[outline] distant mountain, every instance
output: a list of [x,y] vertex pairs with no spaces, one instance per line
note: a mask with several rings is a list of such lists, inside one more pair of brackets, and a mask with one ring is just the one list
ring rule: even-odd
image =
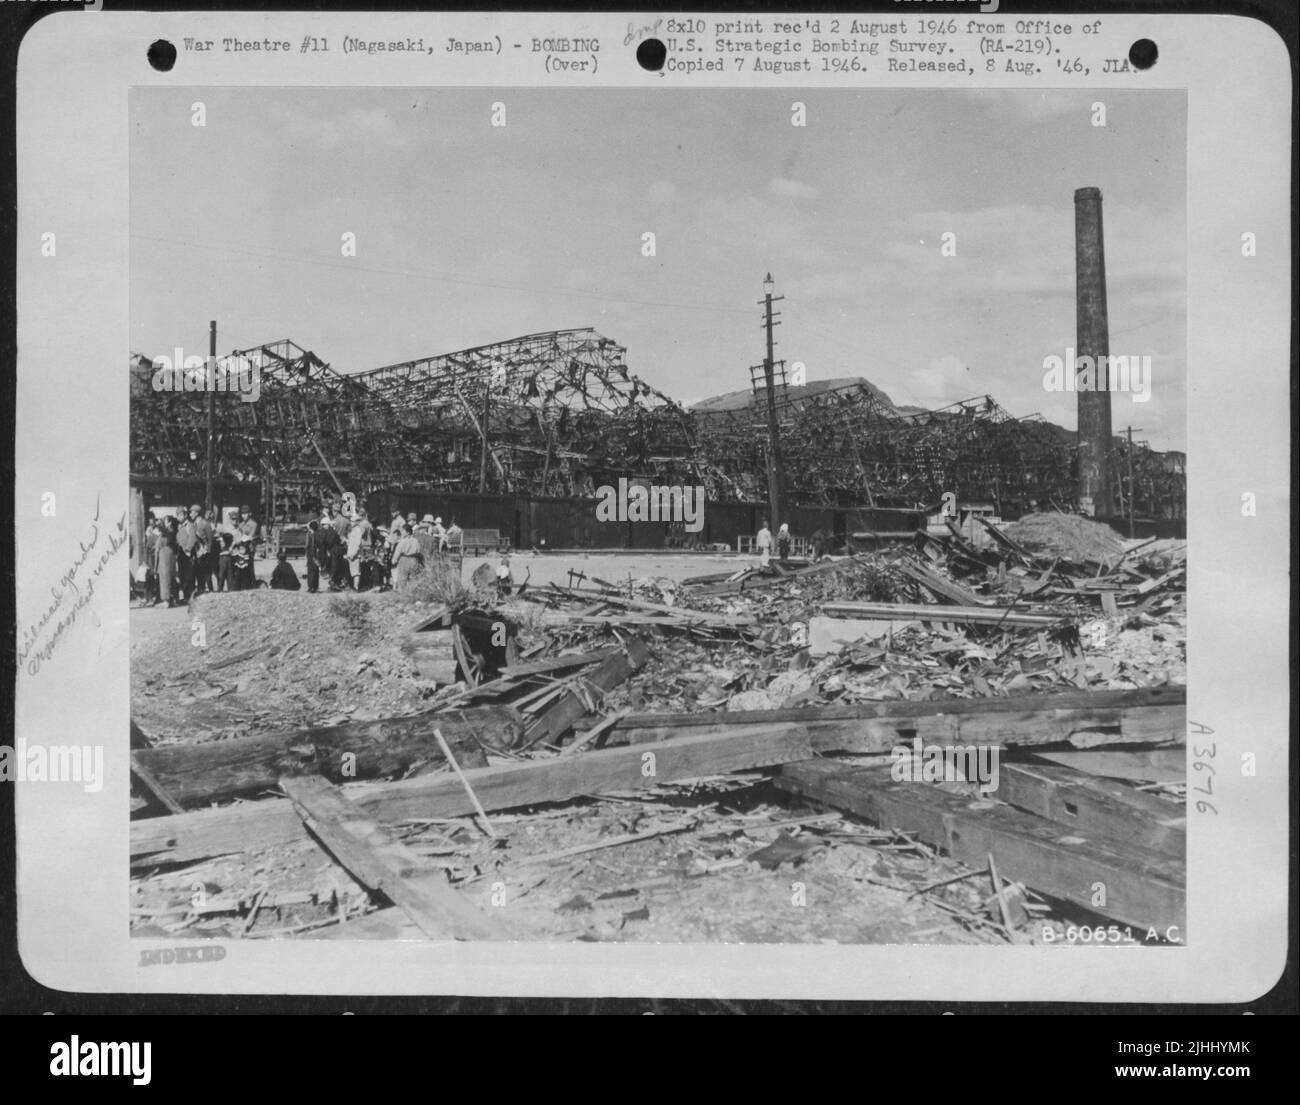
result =
[[[790,388],[791,394],[814,395],[824,392],[859,385],[864,386],[870,394],[886,407],[900,415],[924,414],[929,408],[906,404],[895,404],[884,391],[863,377],[843,377],[824,380],[809,381],[798,389]],[[687,408],[694,412],[704,414],[719,412],[745,410],[753,405],[754,399],[752,390],[739,390],[696,402]],[[1055,434],[1062,443],[1071,446],[1076,442],[1076,433],[1047,420],[1042,420]]]

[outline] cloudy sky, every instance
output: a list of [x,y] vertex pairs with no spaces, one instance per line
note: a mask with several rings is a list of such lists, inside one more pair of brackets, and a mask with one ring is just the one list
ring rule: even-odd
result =
[[[1105,92],[1106,127],[1092,126],[1093,93],[802,91],[808,125],[791,126],[789,91],[369,90],[133,89],[131,168],[132,352],[207,352],[207,320],[217,318],[221,352],[288,336],[346,373],[546,330],[590,326],[626,346],[629,369],[684,403],[749,386],[748,366],[763,357],[758,301],[769,269],[784,296],[777,355],[806,364],[808,379],[864,375],[899,402],[931,406],[989,393],[1016,416],[1038,413],[1073,429],[1076,396],[1043,391],[1043,359],[1074,345],[1073,191],[1091,185],[1103,191],[1112,354],[1151,355],[1154,388],[1146,404],[1114,396],[1114,426],[1135,425],[1156,449],[1185,449],[1185,96],[1180,92]],[[490,126],[491,104],[505,102],[507,126]],[[191,125],[191,104],[205,104],[206,126]],[[641,255],[645,232],[656,235],[656,257]],[[343,234],[356,235],[356,257],[342,256]],[[941,255],[944,233],[956,235],[956,256]]]

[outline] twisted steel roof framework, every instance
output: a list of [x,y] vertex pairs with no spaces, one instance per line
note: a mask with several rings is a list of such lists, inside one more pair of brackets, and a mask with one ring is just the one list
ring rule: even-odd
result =
[[[314,510],[342,486],[363,496],[380,489],[586,497],[621,478],[704,486],[711,502],[764,500],[766,429],[756,417],[760,407],[690,412],[628,371],[625,348],[589,328],[547,332],[352,374],[342,374],[287,338],[231,353],[221,364],[245,357],[261,376],[257,402],[222,393],[215,402],[214,477],[260,482],[270,490],[263,507],[279,517]],[[1073,498],[1075,449],[1060,429],[1038,419],[1014,419],[988,395],[922,413],[900,413],[862,383],[814,392],[784,385],[784,374],[776,398],[787,485],[794,502],[810,506],[913,506],[936,503],[949,490],[964,500],[988,500],[1007,512],[1067,505]],[[205,392],[154,391],[150,362],[138,357],[132,363],[131,462],[135,474],[203,481],[207,440]],[[1138,512],[1156,517],[1180,514],[1184,473],[1167,469],[1149,449],[1135,449]]]

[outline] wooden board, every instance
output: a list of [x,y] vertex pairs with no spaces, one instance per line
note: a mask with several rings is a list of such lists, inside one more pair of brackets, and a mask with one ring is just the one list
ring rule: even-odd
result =
[[517,679],[527,676],[551,673],[603,662],[622,652],[622,648],[612,647],[575,654],[557,656],[542,660],[509,665],[500,669],[499,675],[504,678]]
[[899,566],[903,572],[924,586],[942,601],[969,607],[986,607],[991,605],[991,599],[982,598],[966,588],[960,586],[921,565],[902,561]]
[[[783,767],[774,781],[780,789],[847,811],[879,825],[914,834],[975,869],[986,868],[991,854],[1001,876],[1135,927],[1139,940],[1153,926],[1162,937],[1176,925],[1178,938],[1185,939],[1185,865],[1175,857],[1133,845],[1121,847],[1106,839],[1086,837],[999,802],[975,801],[923,783],[893,782],[889,768],[860,768],[822,759]],[[1097,886],[1104,887],[1104,901]]]
[[996,798],[1085,835],[1135,844],[1182,858],[1186,856],[1186,815],[1179,805],[1112,780],[1098,778],[1055,764],[1001,764]]
[[380,720],[278,732],[218,741],[160,744],[133,752],[136,762],[178,805],[188,808],[272,789],[283,774],[317,774],[338,782],[401,774],[422,763],[441,764],[444,760],[432,734],[436,725],[461,759],[486,763],[481,746],[502,747],[522,734],[522,717],[510,706],[488,705]]
[[691,732],[709,731],[722,732],[735,725],[794,725],[805,729],[820,751],[883,752],[918,735],[929,741],[978,740],[1000,746],[1025,746],[1058,743],[1150,744],[1182,741],[1186,735],[1185,687],[1173,686],[1112,691],[1076,691],[1002,698],[889,702],[718,713],[629,714],[613,725],[610,738],[633,743],[668,739]]
[[1046,615],[1017,611],[1009,607],[972,607],[936,604],[914,604],[871,602],[836,602],[823,604],[822,609],[825,615],[899,620],[914,619],[930,622],[1045,628],[1059,624],[1065,615]]
[[[597,596],[602,602],[627,608],[631,610],[651,612],[669,615],[673,620],[728,628],[734,628],[754,625],[756,620],[752,617],[722,614],[693,610],[685,607],[660,604],[630,598],[614,593],[605,593]],[[590,593],[566,589],[552,582],[551,588],[567,597],[586,600],[593,597]],[[666,620],[663,624],[673,624]]]
[[321,843],[365,888],[381,893],[402,910],[426,937],[434,939],[511,939],[511,934],[502,922],[483,913],[448,885],[443,870],[433,867],[399,841],[389,840],[372,819],[319,776],[299,776],[284,779],[280,783],[305,825]]
[[[678,739],[653,746],[637,745],[586,752],[575,756],[467,770],[463,773],[486,810],[526,807],[606,791],[630,791],[675,781],[782,764],[812,757],[813,751],[807,735],[796,727],[758,728],[739,726],[721,735],[709,733]],[[131,823],[131,851],[134,866],[187,862],[219,854],[268,847],[304,838],[305,832],[289,801],[270,799],[225,809],[205,810]],[[459,779],[449,773],[379,785],[352,800],[370,816],[385,823],[410,818],[462,817],[476,812]]]
[[[1097,776],[1141,782],[1177,783],[1187,780],[1187,758],[1185,746],[1169,748],[1095,749],[1043,752],[1036,752],[1037,758]],[[1140,724],[1134,721],[1131,728],[1138,729]]]
[[[598,694],[612,689],[622,683],[634,672],[641,669],[650,657],[649,649],[640,637],[631,636],[624,647],[616,651],[583,677],[583,682]],[[587,705],[577,693],[566,690],[556,702],[550,706],[528,727],[524,746],[554,742],[571,729],[576,721],[587,713]]]

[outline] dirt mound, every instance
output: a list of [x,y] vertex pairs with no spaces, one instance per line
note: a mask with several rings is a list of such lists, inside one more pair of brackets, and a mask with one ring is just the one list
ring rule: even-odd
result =
[[1081,516],[1054,513],[1028,514],[1005,529],[1007,536],[1027,549],[1076,562],[1087,561],[1104,562],[1117,560],[1124,552],[1124,545],[1118,534],[1108,526]]
[[420,677],[411,658],[400,650],[413,628],[442,604],[396,593],[317,594],[263,590],[199,596],[191,605],[184,645],[177,647],[177,633],[150,635],[132,645],[132,716],[150,738],[202,739],[409,714],[425,708],[437,685]]

